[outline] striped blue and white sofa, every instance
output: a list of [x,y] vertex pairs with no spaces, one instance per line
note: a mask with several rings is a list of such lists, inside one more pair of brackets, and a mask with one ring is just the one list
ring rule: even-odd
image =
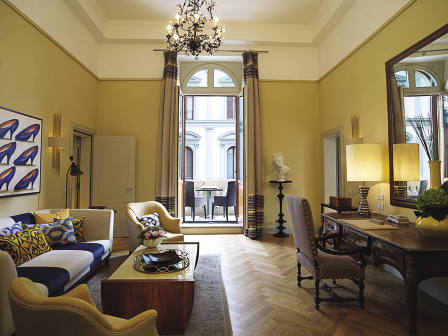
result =
[[[82,209],[70,209],[70,215],[76,219],[85,216],[83,227],[85,237],[88,242],[53,248],[52,250],[36,257],[16,267],[18,276],[28,278],[34,282],[45,286],[48,296],[58,296],[75,286],[95,269],[103,259],[107,266],[111,252],[113,240],[113,230],[114,214],[112,210]],[[35,220],[32,212],[1,218],[0,219],[0,228],[8,227],[15,223],[20,221],[27,224],[35,224]],[[34,212],[53,213],[61,209],[46,209]]]

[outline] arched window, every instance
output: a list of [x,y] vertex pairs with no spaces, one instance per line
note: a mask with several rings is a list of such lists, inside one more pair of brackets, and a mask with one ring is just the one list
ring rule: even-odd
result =
[[231,95],[235,96],[239,94],[241,90],[242,80],[242,63],[238,62],[221,62],[217,63],[211,62],[204,62],[199,64],[192,62],[180,62],[180,70],[179,74],[180,82],[180,86],[183,93],[187,95]]
[[190,147],[186,146],[185,149],[186,160],[185,161],[186,166],[185,169],[185,178],[188,180],[192,180],[193,178],[193,151]]
[[419,69],[417,70],[416,68],[415,73],[415,81],[416,87],[426,87],[437,86],[437,85],[436,81],[432,75],[425,71]]
[[227,151],[227,178],[230,179],[235,179],[236,177],[236,148],[235,146],[231,146]]

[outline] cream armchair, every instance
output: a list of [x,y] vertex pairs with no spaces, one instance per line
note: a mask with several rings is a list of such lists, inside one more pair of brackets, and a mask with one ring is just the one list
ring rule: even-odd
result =
[[157,314],[156,310],[148,310],[128,320],[102,314],[96,307],[85,284],[80,285],[73,290],[62,296],[49,298],[29,279],[20,277],[12,281],[9,288],[9,298],[13,320],[17,336],[41,335],[50,336],[56,336],[60,335],[69,336],[89,335],[102,336],[110,335],[119,336],[159,336],[155,327]]
[[161,203],[154,201],[146,201],[148,202],[132,203],[127,204],[125,211],[128,230],[129,252],[132,253],[139,245],[137,237],[138,233],[144,229],[143,225],[136,219],[138,217],[154,213],[158,213],[159,220],[161,225],[165,231],[167,238],[163,241],[185,241],[180,226],[180,219],[172,217]]

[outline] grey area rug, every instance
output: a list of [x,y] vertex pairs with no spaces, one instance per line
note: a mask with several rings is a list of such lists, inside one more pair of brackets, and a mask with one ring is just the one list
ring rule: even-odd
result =
[[[200,255],[195,274],[195,285],[194,304],[192,314],[184,336],[226,336],[233,335],[232,330],[228,303],[221,271],[221,255],[210,254],[208,255]],[[117,268],[125,261],[128,256],[111,256],[109,267],[102,266],[85,282],[98,309],[102,312],[101,299],[101,280],[108,279]]]

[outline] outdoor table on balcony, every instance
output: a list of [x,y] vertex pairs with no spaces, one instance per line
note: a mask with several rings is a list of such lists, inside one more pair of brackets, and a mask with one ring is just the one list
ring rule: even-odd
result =
[[223,189],[222,188],[214,187],[202,187],[198,189],[195,190],[198,191],[206,191],[207,193],[207,212],[205,218],[211,218],[211,209],[212,205],[211,198],[211,192],[214,191],[223,191]]

